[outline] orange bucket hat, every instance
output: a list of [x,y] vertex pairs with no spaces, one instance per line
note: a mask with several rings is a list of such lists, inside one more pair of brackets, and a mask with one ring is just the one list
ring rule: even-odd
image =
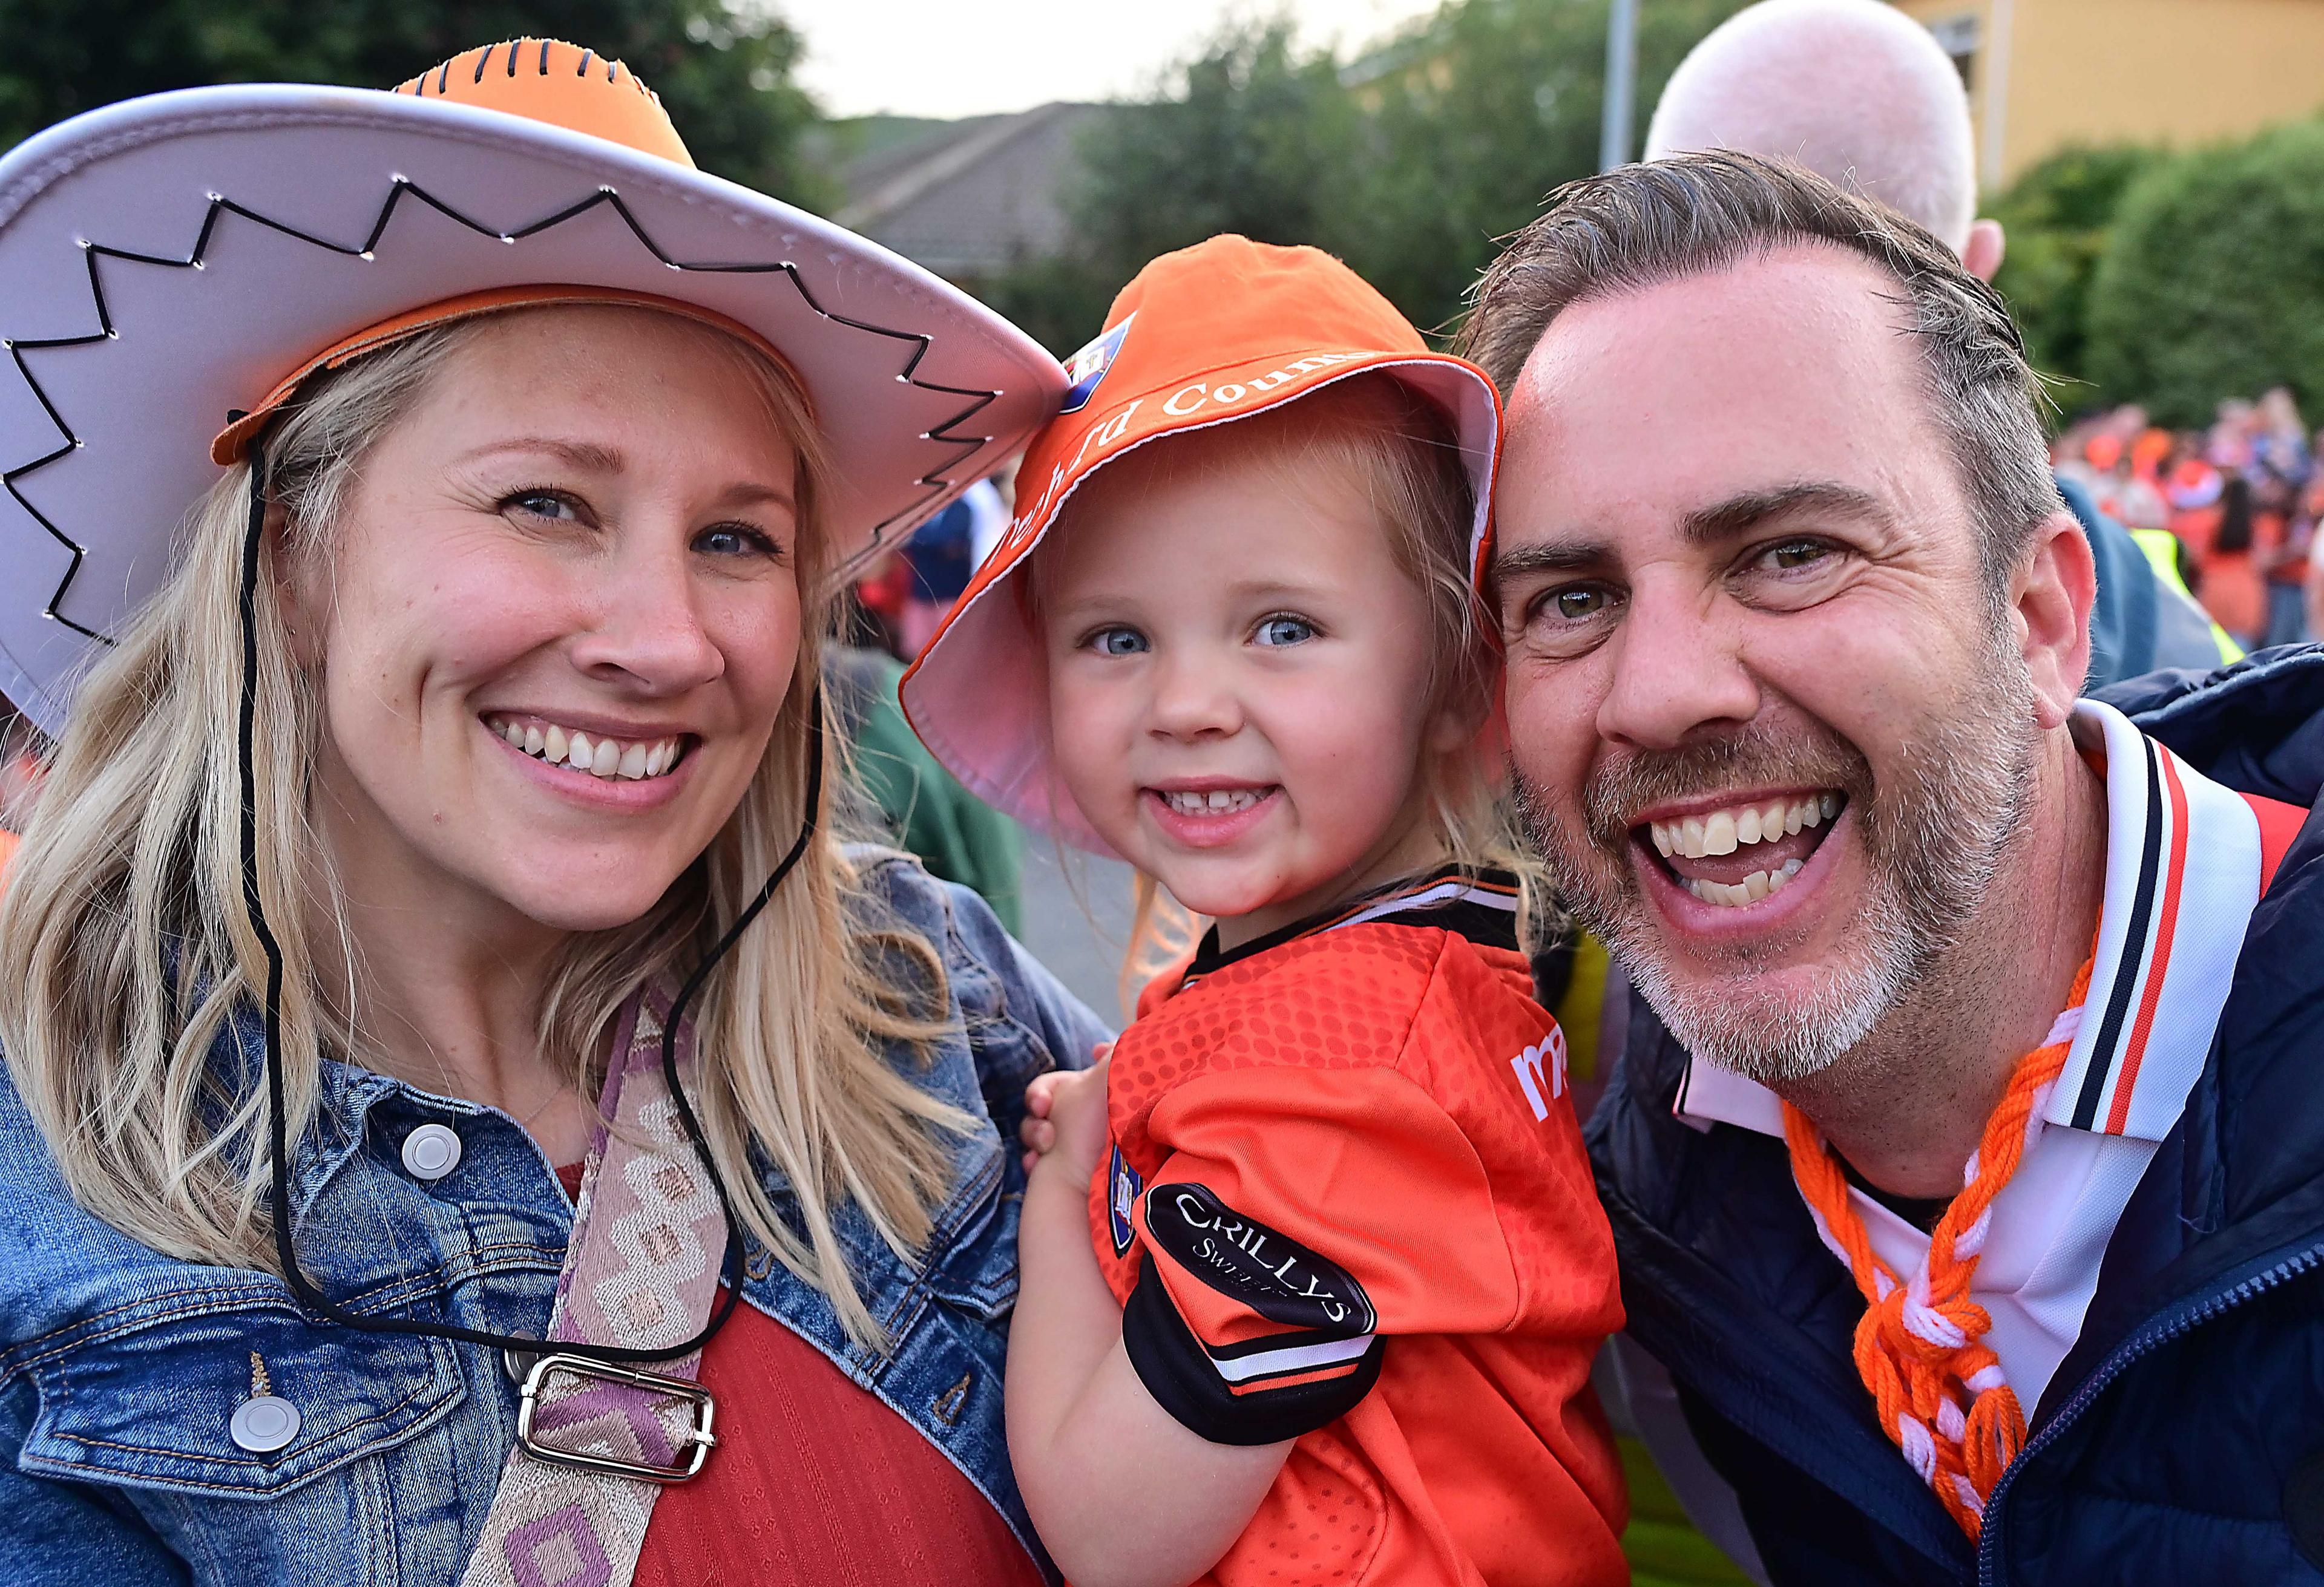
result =
[[1003,319],[908,261],[817,216],[698,170],[657,97],[619,62],[556,40],[525,38],[467,51],[389,92],[292,85],[241,85],[165,93],[105,107],[52,127],[0,157],[0,690],[47,732],[61,730],[78,676],[168,575],[172,533],[192,504],[310,375],[435,325],[525,305],[575,302],[641,306],[711,324],[755,345],[798,378],[834,464],[825,521],[844,556],[895,540],[1005,462],[1054,411],[1065,381],[1055,360]]
[[1489,501],[1501,420],[1497,390],[1480,369],[1428,348],[1418,333],[1380,294],[1339,261],[1313,248],[1269,245],[1229,234],[1154,260],[1116,297],[1102,335],[1068,362],[1064,412],[1035,438],[1018,477],[1016,513],[1010,527],[901,683],[902,707],[924,743],[975,795],[1022,822],[1103,855],[1111,850],[1081,816],[1053,768],[1042,649],[1021,601],[991,597],[1033,553],[1075,489],[1103,465],[1162,437],[1253,417],[1366,372],[1390,375],[1447,415],[1477,501],[1470,546],[1472,578],[1480,574],[1489,551]]

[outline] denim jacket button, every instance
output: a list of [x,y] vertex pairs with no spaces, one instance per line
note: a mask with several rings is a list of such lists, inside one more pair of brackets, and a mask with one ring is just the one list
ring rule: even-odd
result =
[[416,1127],[405,1137],[401,1146],[401,1160],[406,1170],[420,1180],[433,1182],[450,1173],[458,1164],[464,1152],[461,1140],[454,1131],[442,1124],[429,1123]]
[[283,1448],[297,1437],[301,1423],[300,1414],[292,1403],[278,1396],[269,1395],[251,1399],[239,1406],[231,1417],[229,1430],[233,1441],[244,1450],[257,1454],[269,1454]]

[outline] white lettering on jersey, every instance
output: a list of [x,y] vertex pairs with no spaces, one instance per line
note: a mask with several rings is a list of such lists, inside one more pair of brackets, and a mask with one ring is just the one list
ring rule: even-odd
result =
[[1537,1122],[1545,1122],[1549,1115],[1549,1101],[1563,1094],[1566,1083],[1568,1053],[1562,1029],[1554,1025],[1543,1041],[1509,1060],[1511,1067]]

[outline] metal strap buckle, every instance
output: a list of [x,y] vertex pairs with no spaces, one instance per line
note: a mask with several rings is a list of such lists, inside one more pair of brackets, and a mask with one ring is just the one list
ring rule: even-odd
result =
[[[666,1485],[683,1482],[699,1474],[717,1440],[714,1435],[715,1401],[711,1393],[696,1381],[647,1372],[569,1353],[549,1353],[536,1358],[522,1381],[516,1434],[519,1447],[538,1459]],[[695,1408],[691,1425],[678,1441],[687,1463],[681,1467],[659,1467],[586,1452],[560,1449],[537,1440],[532,1430],[542,1390],[551,1373],[558,1371],[578,1378],[632,1388],[687,1401]]]

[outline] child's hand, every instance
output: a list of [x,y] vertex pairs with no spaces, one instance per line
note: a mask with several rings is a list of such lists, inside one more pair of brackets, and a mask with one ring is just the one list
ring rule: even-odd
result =
[[1089,1069],[1076,1072],[1056,1071],[1038,1077],[1027,1087],[1027,1116],[1020,1126],[1020,1142],[1027,1148],[1024,1161],[1028,1177],[1042,1160],[1055,1157],[1060,1169],[1071,1171],[1076,1182],[1084,1182],[1093,1172],[1108,1142],[1105,1078],[1110,1065],[1111,1045],[1099,1047],[1097,1061]]

